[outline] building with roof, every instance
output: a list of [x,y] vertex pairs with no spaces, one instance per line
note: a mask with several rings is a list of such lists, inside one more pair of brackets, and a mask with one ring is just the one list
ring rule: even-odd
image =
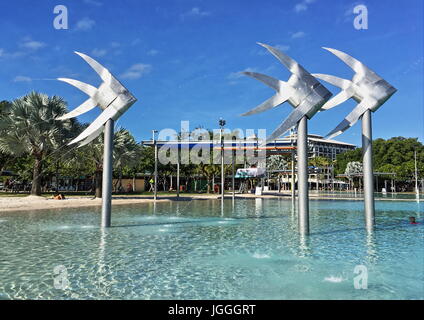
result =
[[[322,136],[314,134],[308,134],[308,142],[310,150],[310,157],[325,157],[333,161],[335,160],[337,155],[343,153],[347,151],[356,149],[356,146],[348,143],[330,139],[326,139]],[[279,144],[285,144],[289,145],[293,142],[295,146],[297,137],[296,134],[292,134],[275,141]]]

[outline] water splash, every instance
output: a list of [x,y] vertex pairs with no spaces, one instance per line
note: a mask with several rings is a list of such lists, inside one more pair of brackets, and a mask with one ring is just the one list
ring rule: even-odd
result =
[[334,283],[340,283],[347,280],[348,279],[341,277],[343,276],[328,276],[330,277],[326,277],[325,276],[324,281]]

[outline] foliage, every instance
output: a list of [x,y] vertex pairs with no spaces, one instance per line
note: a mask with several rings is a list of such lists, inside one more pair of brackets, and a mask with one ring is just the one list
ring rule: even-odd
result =
[[48,97],[47,95],[35,92],[32,92],[26,96],[14,100],[8,109],[8,112],[0,117],[0,152],[17,157],[25,155],[30,155],[34,160],[33,177],[31,193],[35,195],[41,195],[42,161],[53,154],[53,152],[58,152],[70,137],[75,128],[72,120],[59,121],[55,119],[67,113],[67,103],[61,98],[56,96]]
[[363,171],[363,167],[361,162],[353,161],[347,164],[345,171],[345,175],[352,177],[354,176],[361,175]]
[[[417,138],[394,137],[388,140],[379,139],[373,140],[373,151],[374,171],[379,172],[396,173],[395,180],[402,181],[413,179],[415,170],[414,151],[417,151],[417,157],[418,175],[420,179],[424,177],[424,148],[423,144],[419,142]],[[358,147],[358,149],[346,152],[337,156],[336,163],[336,174],[343,174],[348,163],[354,161],[362,162],[362,149]]]
[[289,169],[291,165],[290,166],[286,158],[287,157],[285,157],[281,155],[271,155],[267,160],[267,170],[270,171],[274,171],[287,170]]

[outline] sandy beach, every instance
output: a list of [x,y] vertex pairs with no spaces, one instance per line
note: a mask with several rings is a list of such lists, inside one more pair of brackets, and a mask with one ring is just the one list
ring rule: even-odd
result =
[[[0,212],[25,211],[71,208],[86,207],[101,207],[101,198],[79,197],[71,197],[64,200],[56,200],[43,197],[31,196],[27,196],[25,197],[0,197]],[[118,205],[133,204],[153,202],[154,201],[152,197],[143,197],[117,197],[112,200],[113,205]],[[172,201],[168,197],[163,199],[158,199],[159,202]]]
[[[4,212],[25,211],[45,210],[54,209],[75,208],[84,207],[101,207],[101,198],[71,196],[64,200],[55,200],[50,198],[33,196],[15,197],[4,196],[0,198],[0,213]],[[180,200],[181,201],[219,199],[221,196],[214,194],[203,194],[195,195],[192,194],[188,195],[181,195],[179,199],[174,195],[158,195],[157,202],[164,202]],[[127,205],[154,202],[153,197],[149,195],[136,195],[132,196],[113,196],[112,205]],[[243,198],[247,199],[254,198],[272,199],[278,198],[288,200],[292,199],[289,194],[273,193],[268,193],[261,196],[257,196],[253,194],[236,194],[236,198]],[[346,195],[336,197],[322,194],[310,194],[310,200],[339,200],[362,201],[363,197],[349,197]],[[376,198],[375,201],[415,201],[412,199]],[[226,194],[226,198],[231,198],[231,194]]]

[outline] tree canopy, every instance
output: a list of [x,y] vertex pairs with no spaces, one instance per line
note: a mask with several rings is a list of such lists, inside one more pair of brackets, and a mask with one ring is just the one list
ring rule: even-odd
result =
[[[379,172],[396,173],[395,179],[399,181],[409,180],[409,179],[413,178],[415,170],[414,155],[415,150],[417,153],[417,162],[419,178],[424,178],[424,145],[415,138],[393,137],[393,138],[386,140],[380,138],[373,141],[373,151],[374,171]],[[336,161],[335,170],[336,174],[341,174],[345,173],[346,168],[349,162],[362,162],[362,148],[358,148],[338,155]]]

